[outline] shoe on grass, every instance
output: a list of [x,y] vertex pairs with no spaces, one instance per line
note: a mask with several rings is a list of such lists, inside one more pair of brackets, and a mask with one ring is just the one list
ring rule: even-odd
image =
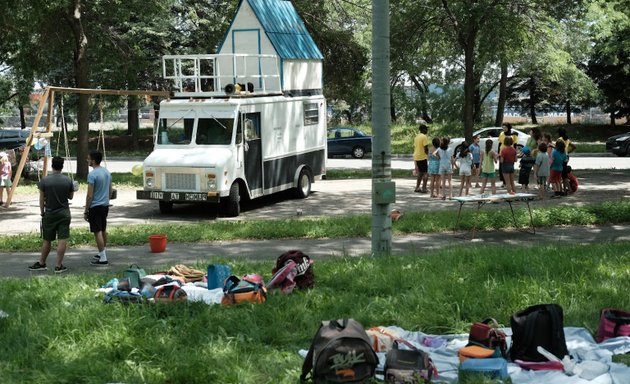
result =
[[58,267],[56,267],[54,268],[54,272],[57,273],[62,273],[67,271],[69,269],[66,266],[62,265]]
[[27,268],[32,271],[47,270],[46,264],[41,264],[38,262],[36,262]]
[[105,266],[109,264],[110,263],[106,260],[107,261],[93,260],[91,261],[91,265],[100,266]]

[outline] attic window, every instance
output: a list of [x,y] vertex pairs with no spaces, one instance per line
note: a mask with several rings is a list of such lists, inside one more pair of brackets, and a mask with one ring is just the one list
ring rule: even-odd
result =
[[304,112],[304,125],[314,125],[318,124],[319,120],[319,111],[318,104],[316,103],[305,103],[303,104]]

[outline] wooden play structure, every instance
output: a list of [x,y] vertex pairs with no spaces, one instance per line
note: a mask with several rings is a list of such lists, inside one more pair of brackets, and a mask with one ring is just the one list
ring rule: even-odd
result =
[[[5,207],[9,207],[11,203],[14,192],[18,185],[32,145],[41,138],[45,138],[49,139],[53,137],[52,126],[53,115],[55,100],[55,93],[67,93],[97,95],[136,96],[155,96],[169,98],[169,92],[165,91],[135,90],[122,90],[94,89],[59,87],[50,86],[46,87],[40,99],[38,110],[36,115],[28,138],[17,169],[15,173],[14,182],[9,192],[8,198],[5,203]],[[38,127],[42,117],[46,103],[48,106],[48,111],[46,119],[46,126],[44,131],[39,131]],[[42,172],[45,177],[47,175],[49,158],[46,155],[44,158],[43,170]],[[68,156],[67,138],[64,134],[64,138],[66,149],[66,156]],[[101,131],[99,139],[105,140]]]

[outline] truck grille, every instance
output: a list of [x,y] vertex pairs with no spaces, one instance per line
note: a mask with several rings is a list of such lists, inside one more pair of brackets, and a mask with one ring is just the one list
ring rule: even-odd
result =
[[188,191],[196,191],[196,175],[192,174],[166,173],[165,176],[165,190]]

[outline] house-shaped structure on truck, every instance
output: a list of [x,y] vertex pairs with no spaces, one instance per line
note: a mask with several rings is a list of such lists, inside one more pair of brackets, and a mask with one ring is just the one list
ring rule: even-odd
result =
[[159,200],[161,212],[171,212],[174,203],[201,202],[222,204],[227,215],[239,215],[241,201],[293,188],[299,197],[307,197],[313,181],[325,174],[326,144],[326,104],[322,92],[322,55],[291,2],[287,0],[240,0],[237,12],[216,54],[163,56],[164,78],[172,80],[173,98],[161,102],[159,126],[155,139],[155,150],[144,162],[144,189],[137,192],[137,198]]

